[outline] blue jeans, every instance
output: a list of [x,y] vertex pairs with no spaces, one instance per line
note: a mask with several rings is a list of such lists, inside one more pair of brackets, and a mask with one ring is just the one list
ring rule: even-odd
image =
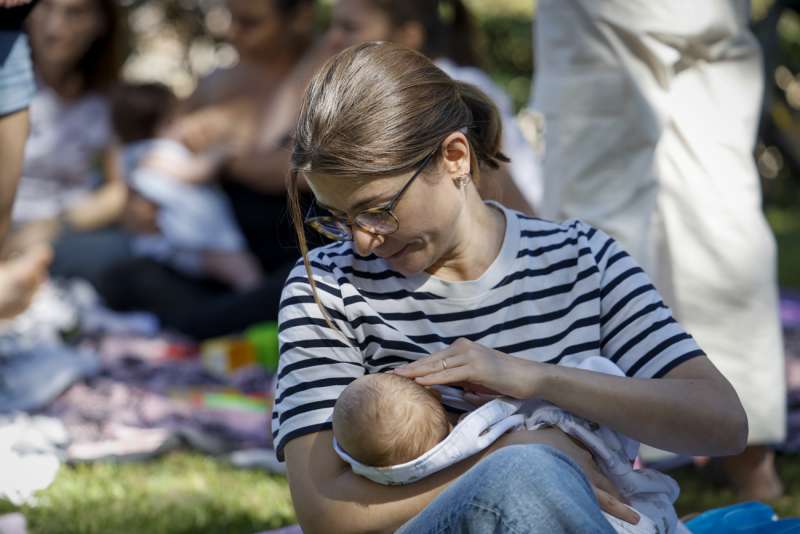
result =
[[511,533],[574,534],[605,533],[614,534],[614,530],[602,514],[592,489],[580,468],[561,451],[546,445],[531,444],[509,446],[491,454],[465,473],[422,511],[399,529],[396,534],[439,533]]

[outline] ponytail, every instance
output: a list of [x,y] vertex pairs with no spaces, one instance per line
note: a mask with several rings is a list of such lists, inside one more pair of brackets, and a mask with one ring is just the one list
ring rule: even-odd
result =
[[459,81],[454,81],[461,98],[471,115],[467,136],[474,152],[478,163],[482,163],[492,169],[497,169],[501,162],[510,162],[509,158],[501,152],[502,136],[502,121],[498,110],[490,98],[482,91],[473,85]]

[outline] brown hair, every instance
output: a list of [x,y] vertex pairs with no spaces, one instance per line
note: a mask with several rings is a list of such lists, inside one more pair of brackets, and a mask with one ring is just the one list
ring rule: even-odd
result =
[[[472,85],[452,79],[421,53],[388,42],[366,42],[348,48],[327,61],[311,80],[305,92],[295,133],[288,187],[290,210],[314,297],[329,325],[333,325],[318,297],[310,265],[299,202],[298,181],[303,173],[361,179],[398,175],[412,170],[451,133],[463,129],[470,146],[471,167],[474,181],[479,180],[479,165],[497,168],[500,162],[510,161],[500,150],[502,128],[499,113],[489,97]],[[437,153],[428,170],[440,159]]]
[[129,36],[126,11],[115,0],[91,0],[99,11],[102,21],[103,31],[90,45],[88,49],[78,61],[74,68],[80,75],[82,84],[81,92],[95,91],[104,92],[119,80],[122,67],[129,52]]
[[129,35],[127,23],[127,16],[116,0],[96,0],[104,25],[104,31],[91,45],[77,66],[85,80],[86,88],[90,90],[105,91],[119,79],[122,66],[129,52]]
[[337,440],[347,453],[360,462],[370,466],[383,467],[404,463],[419,457],[445,438],[450,429],[445,410],[437,397],[429,390],[408,378],[392,374],[377,374],[362,376],[352,383],[341,393],[336,402],[333,417],[334,432]]
[[425,41],[423,45],[422,52],[431,58],[446,57],[458,64],[477,66],[480,62],[476,44],[476,30],[472,15],[461,0],[404,0],[400,2],[393,0],[370,0],[373,6],[385,14],[395,28],[411,22],[419,23],[425,31]]
[[171,117],[177,104],[176,97],[166,85],[156,82],[146,83],[121,83],[116,85],[111,92],[110,100],[112,129],[121,142],[125,144],[156,137],[158,129]]

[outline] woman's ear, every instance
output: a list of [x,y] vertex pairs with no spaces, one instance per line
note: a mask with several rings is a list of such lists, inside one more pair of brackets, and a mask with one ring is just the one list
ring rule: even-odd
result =
[[471,172],[470,163],[470,149],[469,144],[464,134],[460,132],[454,132],[448,136],[442,144],[443,156],[443,163],[447,172],[459,176],[467,175]]

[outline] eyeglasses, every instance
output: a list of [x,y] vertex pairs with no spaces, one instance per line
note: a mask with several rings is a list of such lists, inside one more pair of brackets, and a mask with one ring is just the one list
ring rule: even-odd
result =
[[402,196],[438,151],[439,147],[426,156],[412,176],[388,204],[380,207],[370,208],[362,211],[352,218],[346,216],[328,215],[317,216],[314,212],[316,204],[319,208],[326,209],[315,201],[309,209],[305,219],[305,224],[312,228],[327,238],[334,240],[345,241],[353,239],[352,226],[356,225],[369,233],[383,236],[392,234],[399,229],[399,221],[393,211]]

